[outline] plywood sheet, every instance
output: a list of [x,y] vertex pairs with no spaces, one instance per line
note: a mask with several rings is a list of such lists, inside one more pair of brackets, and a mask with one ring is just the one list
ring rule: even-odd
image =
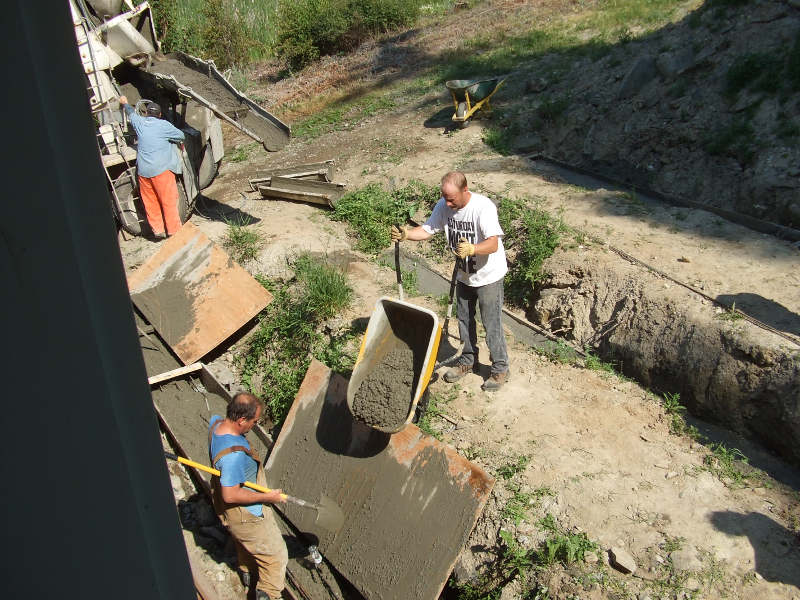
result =
[[414,424],[393,435],[379,432],[353,420],[346,403],[347,381],[313,360],[267,463],[268,482],[273,487],[280,487],[290,494],[316,502],[323,494],[333,499],[344,511],[345,523],[338,532],[326,531],[315,524],[315,511],[290,505],[280,507],[296,527],[319,538],[320,551],[366,598],[377,600],[407,599],[432,600],[437,598],[488,497],[494,481],[486,472],[459,455],[450,447],[423,433]]
[[128,282],[133,302],[185,365],[197,361],[234,333],[272,301],[271,294],[192,224],[188,222],[173,236],[164,242],[159,251],[129,276]]

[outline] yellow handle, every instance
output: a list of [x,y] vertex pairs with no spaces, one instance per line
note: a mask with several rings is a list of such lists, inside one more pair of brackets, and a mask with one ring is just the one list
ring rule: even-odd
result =
[[[180,456],[176,456],[177,461],[183,464],[209,473],[213,475],[220,476],[220,471],[202,464]],[[256,491],[267,493],[274,491],[272,489],[247,481],[243,483],[243,485]],[[281,494],[281,498],[285,500],[288,496],[285,494]]]

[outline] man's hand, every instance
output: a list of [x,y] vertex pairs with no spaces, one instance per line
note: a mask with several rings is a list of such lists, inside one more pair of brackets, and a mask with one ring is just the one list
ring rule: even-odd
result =
[[275,489],[266,494],[265,502],[274,504],[279,503],[286,503],[286,498],[281,489]]
[[407,228],[403,226],[399,228],[393,225],[391,228],[390,236],[392,242],[398,242],[406,240],[408,236]]
[[462,239],[459,243],[456,249],[456,254],[462,259],[466,259],[467,257],[475,255],[475,246],[467,241]]
[[120,105],[123,105],[128,104],[127,96],[121,95],[118,100]]

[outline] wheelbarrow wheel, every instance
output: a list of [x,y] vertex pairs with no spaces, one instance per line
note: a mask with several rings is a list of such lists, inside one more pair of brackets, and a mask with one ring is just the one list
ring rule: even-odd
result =
[[464,118],[467,113],[467,106],[466,102],[460,102],[457,107],[456,116],[459,120],[456,121],[457,127],[461,129],[468,127],[470,121]]

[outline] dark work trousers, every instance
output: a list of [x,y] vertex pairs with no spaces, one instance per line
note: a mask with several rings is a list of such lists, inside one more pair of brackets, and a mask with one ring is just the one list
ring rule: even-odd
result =
[[459,323],[459,334],[464,346],[459,364],[475,365],[478,361],[477,333],[476,318],[476,305],[479,306],[481,319],[486,332],[486,342],[490,352],[491,368],[491,374],[503,373],[508,371],[508,357],[506,344],[502,327],[503,285],[503,279],[485,286],[471,287],[461,282],[457,282],[457,312]]

